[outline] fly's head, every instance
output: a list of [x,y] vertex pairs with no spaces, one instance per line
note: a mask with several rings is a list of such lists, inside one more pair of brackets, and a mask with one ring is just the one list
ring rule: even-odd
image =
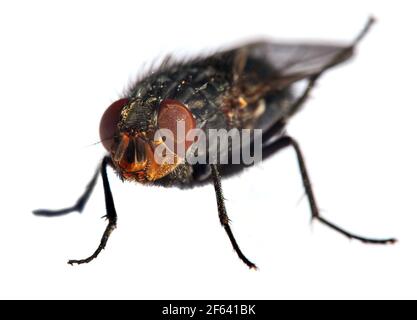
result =
[[151,182],[162,178],[171,172],[184,160],[177,150],[180,145],[187,149],[190,145],[185,139],[185,135],[178,132],[178,123],[181,122],[186,133],[190,130],[195,128],[196,122],[191,112],[179,101],[166,99],[161,101],[156,98],[150,98],[146,100],[139,98],[126,99],[115,101],[104,113],[100,125],[100,137],[103,145],[110,154],[116,169],[124,179],[142,182]]

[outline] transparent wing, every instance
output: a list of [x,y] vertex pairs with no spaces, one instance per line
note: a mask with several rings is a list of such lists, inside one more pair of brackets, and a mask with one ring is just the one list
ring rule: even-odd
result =
[[265,81],[274,81],[275,87],[285,87],[296,81],[323,73],[326,70],[349,59],[353,54],[353,46],[310,44],[299,44],[263,42],[256,42],[234,50],[234,78],[238,79],[244,76],[255,76],[258,80]]
[[298,74],[311,75],[319,73],[330,67],[345,61],[352,56],[353,51],[351,46],[322,45],[318,44],[291,44],[260,42],[248,46],[248,58],[260,59],[266,62],[283,76],[289,76]]

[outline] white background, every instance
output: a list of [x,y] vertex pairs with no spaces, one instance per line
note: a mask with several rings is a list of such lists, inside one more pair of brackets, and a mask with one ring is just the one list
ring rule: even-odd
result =
[[[130,1],[9,1],[0,3],[0,116],[1,122],[0,227],[0,298],[195,298],[273,299],[284,298],[417,298],[417,185],[417,155],[415,143],[417,114],[415,94],[416,24],[413,1],[330,1],[212,1],[182,1]],[[351,241],[317,223],[310,224],[310,215],[293,152],[288,150],[235,178],[224,181],[224,190],[234,232],[243,250],[261,268],[257,272],[249,270],[237,257],[218,221],[214,191],[211,186],[185,191],[122,184],[112,172],[110,176],[119,217],[119,224],[103,254],[91,264],[77,267],[66,266],[67,258],[84,258],[93,252],[105,227],[103,194],[100,182],[84,212],[54,219],[34,217],[30,211],[39,207],[56,208],[72,205],[84,189],[104,152],[98,141],[98,123],[105,109],[150,61],[172,51],[178,55],[203,52],[258,36],[266,36],[275,39],[350,41],[362,27],[370,13],[380,20],[360,47],[353,61],[326,74],[320,81],[305,109],[294,118],[288,129],[303,148],[320,206],[326,217],[356,233],[375,237],[396,236],[401,241],[395,246],[379,247]]]

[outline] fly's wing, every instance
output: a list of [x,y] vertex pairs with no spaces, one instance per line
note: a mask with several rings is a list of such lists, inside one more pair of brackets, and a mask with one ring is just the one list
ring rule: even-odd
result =
[[[375,21],[374,17],[370,17],[364,27],[354,40],[348,45],[301,44],[261,42],[254,43],[242,48],[244,54],[237,54],[236,65],[242,67],[235,70],[242,72],[246,69],[243,66],[253,60],[263,59],[265,63],[271,67],[283,78],[287,78],[289,83],[305,78],[319,75],[329,68],[345,61],[351,57],[355,47],[369,31]],[[242,61],[239,57],[243,57]]]
[[235,50],[234,73],[234,79],[239,79],[243,76],[251,76],[255,77],[259,80],[263,79],[269,83],[273,82],[277,89],[282,89],[296,81],[311,77],[322,73],[326,70],[347,60],[353,55],[353,46],[310,44],[298,44],[263,42],[256,42]]

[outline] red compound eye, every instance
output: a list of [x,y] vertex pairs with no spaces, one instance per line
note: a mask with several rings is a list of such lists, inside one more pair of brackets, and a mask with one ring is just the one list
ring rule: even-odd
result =
[[[196,125],[195,119],[192,114],[181,102],[174,100],[167,99],[161,102],[158,118],[158,125],[160,129],[169,129],[173,134],[174,142],[173,144],[177,151],[177,146],[181,146],[185,147],[185,152],[193,142],[186,141],[186,136],[190,129],[195,129]],[[183,134],[177,131],[177,125],[179,122],[183,122],[184,130]]]
[[130,101],[126,97],[125,99],[121,99],[111,104],[108,108],[104,113],[101,120],[100,125],[100,138],[104,147],[110,152],[113,144],[113,140],[117,127],[117,125],[120,119],[120,115],[122,108]]

